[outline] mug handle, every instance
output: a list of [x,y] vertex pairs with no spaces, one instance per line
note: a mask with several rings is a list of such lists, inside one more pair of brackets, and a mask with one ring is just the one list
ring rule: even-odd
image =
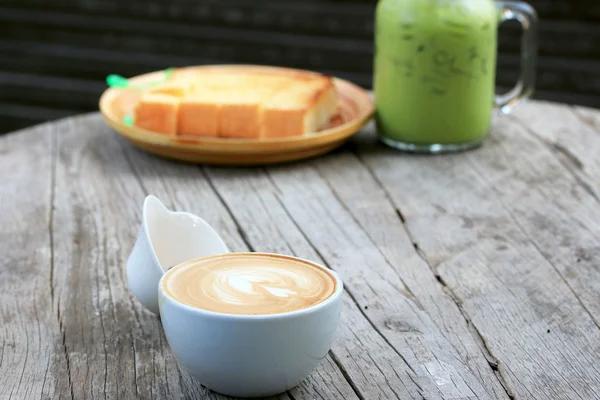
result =
[[524,99],[530,97],[534,89],[536,60],[538,41],[537,35],[538,27],[538,18],[534,9],[527,3],[520,1],[496,1],[499,12],[499,24],[508,20],[516,20],[520,22],[523,29],[521,47],[521,69],[519,78],[515,87],[507,93],[495,96],[495,105],[502,113],[507,114],[518,104]]

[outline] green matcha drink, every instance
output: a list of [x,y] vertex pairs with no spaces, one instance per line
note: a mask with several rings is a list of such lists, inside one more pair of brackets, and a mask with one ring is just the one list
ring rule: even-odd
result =
[[435,146],[457,150],[475,146],[485,138],[490,127],[491,110],[494,106],[494,93],[498,22],[502,18],[495,3],[491,0],[380,0],[376,12],[374,75],[374,87],[376,103],[376,120],[381,139],[387,144],[407,150],[437,151]]

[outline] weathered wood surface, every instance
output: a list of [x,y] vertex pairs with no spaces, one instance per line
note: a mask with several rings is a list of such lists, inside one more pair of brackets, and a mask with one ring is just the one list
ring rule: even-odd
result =
[[136,237],[144,195],[154,193],[170,207],[198,213],[216,228],[233,251],[253,250],[292,254],[321,262],[338,271],[346,282],[344,309],[338,337],[326,361],[304,382],[278,399],[600,399],[600,245],[600,165],[596,159],[600,145],[600,111],[532,101],[510,116],[496,118],[491,137],[481,149],[452,156],[409,156],[379,146],[370,128],[331,155],[295,164],[263,168],[239,169],[190,166],[159,159],[136,149],[110,131],[96,114],[55,122],[0,138],[0,320],[0,399],[59,398],[169,398],[224,399],[202,387],[178,367],[166,343],[157,317],[145,311],[126,289],[124,263]]

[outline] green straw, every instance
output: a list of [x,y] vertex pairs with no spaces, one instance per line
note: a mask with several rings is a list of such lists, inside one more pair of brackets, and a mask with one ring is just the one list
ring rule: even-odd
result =
[[170,79],[174,71],[174,68],[169,68],[164,70],[164,74],[162,79],[150,83],[145,85],[134,85],[130,83],[128,79],[122,76],[115,74],[111,74],[106,77],[106,82],[109,87],[114,88],[131,88],[141,90],[143,90],[158,84],[165,82]]
[[123,119],[123,123],[127,126],[133,126],[134,124],[134,120],[133,116],[124,116]]

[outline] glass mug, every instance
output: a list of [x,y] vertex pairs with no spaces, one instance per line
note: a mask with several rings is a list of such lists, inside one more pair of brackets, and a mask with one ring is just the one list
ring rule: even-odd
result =
[[[480,145],[488,134],[493,106],[505,113],[533,92],[537,46],[537,17],[533,8],[526,3],[517,1],[467,0],[380,0],[377,6],[375,31],[374,84],[377,129],[381,141],[390,146],[406,151],[435,153],[465,150]],[[522,25],[521,72],[517,85],[505,95],[495,95],[495,78],[498,24],[511,19],[517,19]]]

